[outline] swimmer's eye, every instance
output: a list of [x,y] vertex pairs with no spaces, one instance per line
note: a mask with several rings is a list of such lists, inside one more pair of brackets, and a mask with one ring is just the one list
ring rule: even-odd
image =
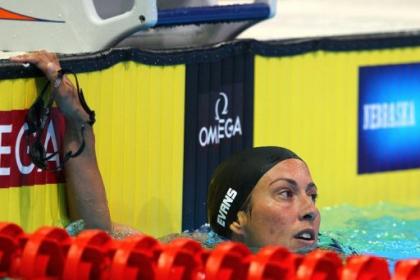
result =
[[294,193],[290,190],[283,190],[279,192],[278,195],[283,199],[289,199],[293,197]]
[[318,197],[318,195],[319,194],[315,193],[310,195],[312,199],[313,202],[316,202]]

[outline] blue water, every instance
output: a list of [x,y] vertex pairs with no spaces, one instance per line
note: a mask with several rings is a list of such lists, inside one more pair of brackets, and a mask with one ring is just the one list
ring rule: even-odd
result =
[[353,247],[358,254],[366,254],[379,256],[387,259],[392,270],[397,260],[406,259],[420,258],[420,207],[409,207],[386,203],[379,203],[371,206],[360,208],[347,205],[343,205],[332,207],[321,208],[321,232],[328,236],[338,240],[340,243]]

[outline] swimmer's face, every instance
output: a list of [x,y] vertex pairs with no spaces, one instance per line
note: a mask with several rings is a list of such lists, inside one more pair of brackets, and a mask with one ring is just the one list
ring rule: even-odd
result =
[[315,204],[317,193],[317,188],[313,182],[309,171],[306,165],[303,161],[295,159],[288,159],[279,163],[272,168],[261,177],[251,194],[250,211],[240,211],[238,214],[238,221],[233,223],[230,227],[237,239],[241,240],[250,247],[261,247],[269,245],[279,245],[287,248],[293,251],[307,247],[311,247],[316,245],[320,223],[320,214]]

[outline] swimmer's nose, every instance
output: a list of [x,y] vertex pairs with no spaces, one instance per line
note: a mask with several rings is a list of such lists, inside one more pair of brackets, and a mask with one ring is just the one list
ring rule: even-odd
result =
[[314,202],[309,198],[309,199],[305,197],[306,198],[302,198],[302,204],[301,213],[299,218],[303,221],[308,221],[312,222],[316,219],[318,215],[318,211],[316,207]]
[[302,220],[303,220],[312,221],[310,222],[314,221],[317,215],[316,212],[309,212],[305,214],[304,214],[302,218]]

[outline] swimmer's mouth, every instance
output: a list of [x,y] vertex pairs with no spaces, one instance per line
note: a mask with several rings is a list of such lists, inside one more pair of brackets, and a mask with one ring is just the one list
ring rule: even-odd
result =
[[310,229],[306,229],[299,232],[295,235],[294,234],[294,238],[306,241],[315,241],[315,234],[314,230]]

